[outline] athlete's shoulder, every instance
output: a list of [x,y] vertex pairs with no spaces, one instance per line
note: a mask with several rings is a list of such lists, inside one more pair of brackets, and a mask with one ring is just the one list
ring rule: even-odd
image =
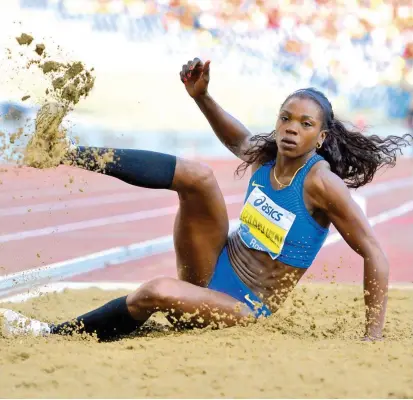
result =
[[343,183],[342,179],[337,176],[336,174],[331,171],[331,168],[328,162],[324,160],[320,160],[312,166],[307,176],[306,183],[307,187],[313,187],[314,189],[319,188],[329,182],[339,182]]
[[310,168],[306,177],[305,184],[317,183],[321,178],[329,174],[332,174],[331,170],[330,165],[326,160],[322,159],[318,159]]
[[324,160],[322,160],[315,164],[310,170],[304,185],[306,193],[312,201],[315,206],[322,208],[327,204],[335,201],[338,196],[342,196],[348,189],[344,181],[339,176],[332,172],[329,163]]

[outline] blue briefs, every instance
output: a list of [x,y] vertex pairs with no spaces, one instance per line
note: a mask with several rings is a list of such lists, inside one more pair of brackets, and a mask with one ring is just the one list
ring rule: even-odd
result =
[[[251,289],[243,283],[234,270],[228,256],[227,246],[225,246],[218,259],[212,279],[207,287],[210,289],[227,294],[247,305],[254,313],[257,318],[262,315],[266,317],[272,314],[268,307],[264,305],[259,297],[253,293]],[[253,304],[259,303],[258,307]]]

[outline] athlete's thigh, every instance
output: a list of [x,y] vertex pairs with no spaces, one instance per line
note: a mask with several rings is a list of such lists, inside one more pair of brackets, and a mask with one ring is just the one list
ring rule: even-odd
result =
[[156,310],[164,312],[169,321],[176,326],[185,327],[204,327],[214,325],[217,327],[227,327],[242,323],[254,322],[256,319],[251,309],[245,304],[229,295],[213,290],[195,285],[178,279],[163,277],[159,277],[147,282],[143,285],[134,293],[129,295],[127,301],[129,305],[139,304],[137,312],[143,311],[142,319],[147,315],[144,310],[154,307]]
[[178,275],[180,279],[201,286],[206,286],[211,278],[220,253],[225,245],[227,240],[229,225],[227,211],[223,195],[213,174],[199,184],[199,188],[179,193],[179,210],[176,217],[174,228],[174,242],[177,259]]

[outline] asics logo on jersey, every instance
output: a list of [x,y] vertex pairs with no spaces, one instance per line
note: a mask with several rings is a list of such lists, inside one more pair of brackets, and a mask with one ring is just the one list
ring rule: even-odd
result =
[[276,210],[270,205],[267,203],[267,199],[264,195],[254,201],[253,205],[256,207],[260,207],[263,212],[267,215],[271,217],[274,221],[280,221],[280,220],[283,215],[283,214]]

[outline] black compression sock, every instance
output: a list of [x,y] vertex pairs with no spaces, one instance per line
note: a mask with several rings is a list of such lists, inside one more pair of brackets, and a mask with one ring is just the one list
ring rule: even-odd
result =
[[57,325],[51,325],[51,334],[69,335],[74,332],[83,333],[83,332],[91,334],[96,333],[98,338],[102,340],[112,339],[122,335],[126,335],[131,333],[141,326],[146,321],[136,321],[129,313],[126,302],[126,296],[108,302],[101,307],[81,316],[77,317],[74,321],[70,321]]
[[[176,156],[152,151],[129,149],[114,149],[114,162],[107,163],[104,168],[104,173],[117,178],[131,185],[148,188],[159,189],[170,189],[174,176],[176,164]],[[109,149],[105,148],[94,148],[78,146],[77,151],[77,158],[84,163],[84,167],[89,170],[98,170],[93,153],[103,154],[108,153]]]

